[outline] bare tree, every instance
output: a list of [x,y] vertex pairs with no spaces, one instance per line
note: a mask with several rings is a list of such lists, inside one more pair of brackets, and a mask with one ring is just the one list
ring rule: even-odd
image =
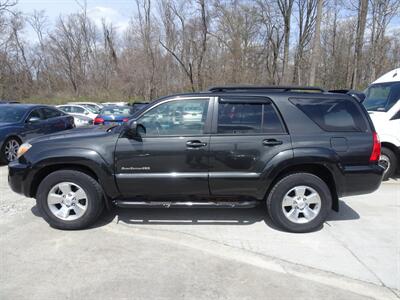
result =
[[283,83],[288,83],[289,81],[289,52],[291,25],[291,19],[294,0],[277,0],[278,5],[280,12],[281,12],[284,23],[284,51],[283,56],[282,75],[282,79]]
[[355,45],[354,58],[354,66],[351,83],[351,88],[356,88],[359,84],[359,74],[361,70],[362,56],[362,50],[364,39],[364,35],[366,23],[368,8],[368,0],[359,0],[358,14],[357,29]]
[[314,37],[312,54],[311,61],[310,71],[309,84],[311,86],[315,85],[315,81],[317,68],[318,60],[320,56],[320,31],[322,14],[323,6],[323,0],[317,0],[317,7],[316,20]]

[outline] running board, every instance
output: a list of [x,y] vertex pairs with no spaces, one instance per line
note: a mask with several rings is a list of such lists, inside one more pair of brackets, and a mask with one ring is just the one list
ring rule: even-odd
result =
[[184,202],[162,201],[134,201],[116,200],[115,205],[122,208],[143,207],[153,207],[166,208],[175,207],[186,208],[190,207],[201,208],[216,208],[214,207],[223,208],[252,208],[258,205],[256,200],[252,201],[227,201],[221,202],[223,201],[213,202]]

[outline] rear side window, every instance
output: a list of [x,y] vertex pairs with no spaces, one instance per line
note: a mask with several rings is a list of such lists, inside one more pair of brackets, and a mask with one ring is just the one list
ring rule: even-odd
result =
[[367,124],[365,119],[362,114],[362,112],[358,106],[350,100],[344,99],[316,99],[292,98],[289,100],[302,111],[321,128],[326,131],[353,132],[359,131],[364,132],[367,130]]
[[225,102],[219,103],[218,116],[218,128],[217,132],[220,134],[240,134],[263,133],[277,134],[285,132],[279,117],[276,112],[272,104],[268,103],[234,103]]
[[63,115],[62,112],[59,111],[51,108],[43,108],[42,110],[45,119],[49,119],[59,117]]

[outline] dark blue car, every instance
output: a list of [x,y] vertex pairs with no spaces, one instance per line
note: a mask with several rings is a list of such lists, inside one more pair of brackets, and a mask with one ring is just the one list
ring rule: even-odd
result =
[[74,121],[73,117],[66,114],[53,107],[41,105],[25,104],[2,104],[0,107],[0,163],[7,163],[16,159],[18,150],[21,144],[27,140],[33,138],[43,135],[73,128],[74,126]]
[[135,111],[131,106],[105,106],[100,112],[98,116],[94,119],[94,124],[97,125],[119,125],[123,123],[128,121],[133,115]]

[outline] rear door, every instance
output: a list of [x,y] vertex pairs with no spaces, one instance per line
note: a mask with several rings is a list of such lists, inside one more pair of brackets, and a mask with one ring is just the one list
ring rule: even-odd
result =
[[44,107],[46,108],[42,108],[42,113],[46,121],[46,133],[51,133],[59,131],[65,130],[71,127],[71,124],[68,124],[66,116],[64,114],[57,110],[49,107]]
[[282,151],[291,149],[291,142],[290,137],[286,131],[280,116],[272,102],[266,97],[227,96],[218,98],[215,105],[218,107],[214,115],[210,145],[210,167],[209,178],[211,194],[221,196],[240,195],[260,197],[260,177],[267,163]]
[[[136,121],[146,127],[146,134],[140,139],[135,139],[124,137],[118,139],[115,155],[116,175],[118,187],[123,195],[127,198],[138,196],[158,196],[162,197],[177,196],[209,196],[208,177],[209,163],[208,159],[210,138],[210,120],[212,108],[208,97],[198,97],[194,98],[183,98],[166,100],[145,111]],[[190,110],[190,115],[186,114]]]

